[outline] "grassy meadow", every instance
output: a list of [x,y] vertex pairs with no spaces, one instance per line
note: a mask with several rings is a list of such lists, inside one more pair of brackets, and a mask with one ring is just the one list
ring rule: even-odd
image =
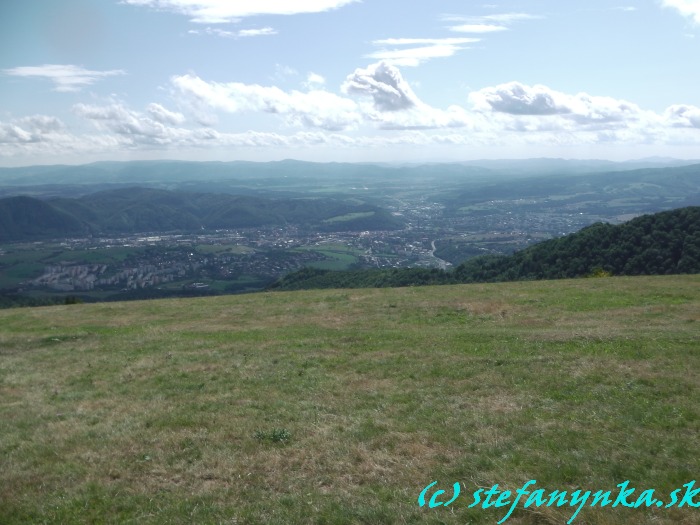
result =
[[[468,508],[473,491],[495,485],[512,491],[531,479],[546,490],[613,490],[626,479],[637,492],[655,488],[660,499],[700,476],[700,275],[596,279],[388,289],[314,291],[0,310],[0,523],[231,524],[497,524],[509,508]],[[574,524],[700,524],[700,508],[584,508]],[[569,506],[522,509],[522,503],[505,523],[516,525],[565,524],[575,510]],[[424,487],[437,479],[445,490],[460,481],[463,493],[450,507],[420,508],[416,500]]]

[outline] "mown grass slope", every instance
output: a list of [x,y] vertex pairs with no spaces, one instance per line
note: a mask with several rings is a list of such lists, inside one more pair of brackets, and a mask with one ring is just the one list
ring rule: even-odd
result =
[[[0,311],[0,523],[279,524],[405,523],[496,524],[508,509],[467,508],[477,487],[517,488],[531,478],[547,490],[613,490],[626,479],[639,492],[653,487],[661,498],[700,475],[700,276],[637,277],[365,290],[330,290],[37,308]],[[700,522],[700,508],[583,508],[574,524],[694,524]],[[436,479],[446,487],[461,481],[464,495],[448,508],[418,508],[417,499],[422,488]],[[565,524],[573,512],[569,506],[522,510],[522,504],[506,524]]]

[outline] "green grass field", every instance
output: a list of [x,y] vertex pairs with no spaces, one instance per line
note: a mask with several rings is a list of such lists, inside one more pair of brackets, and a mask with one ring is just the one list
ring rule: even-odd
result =
[[313,262],[309,263],[308,266],[321,269],[330,270],[347,270],[350,266],[358,261],[358,255],[364,252],[356,248],[338,243],[329,243],[318,246],[297,248],[300,251],[312,251],[320,253],[329,258],[328,260]]
[[[628,479],[637,492],[654,488],[660,500],[700,475],[700,276],[670,276],[385,289],[299,292],[0,310],[0,523],[277,524],[497,524],[508,508],[468,508],[477,487],[515,490],[531,478],[544,490],[609,490]],[[582,509],[574,524],[700,524],[699,508],[607,508]],[[567,506],[523,509],[521,504],[505,524],[565,524],[575,510]],[[449,507],[419,508],[417,500],[422,488],[437,479],[445,490],[460,481],[463,494]]]
[[254,249],[250,248],[251,247],[235,244],[230,244],[214,245],[200,244],[196,246],[196,250],[200,253],[207,254],[224,254],[229,253],[233,255],[242,255],[254,252]]

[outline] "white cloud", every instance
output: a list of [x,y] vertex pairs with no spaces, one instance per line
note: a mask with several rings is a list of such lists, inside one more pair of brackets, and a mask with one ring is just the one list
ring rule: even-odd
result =
[[627,124],[632,121],[648,118],[651,113],[642,111],[638,106],[629,102],[608,97],[593,96],[583,93],[572,95],[562,93],[541,85],[530,86],[515,82],[511,82],[473,92],[468,96],[476,111],[490,111],[517,116],[534,116],[543,117],[559,115],[580,125],[599,125]]
[[55,85],[55,91],[64,92],[71,92],[80,91],[83,87],[93,84],[100,79],[104,77],[127,74],[122,70],[95,71],[86,69],[82,67],[73,65],[57,65],[47,64],[39,66],[26,66],[4,69],[3,73],[13,76],[26,77],[36,77],[50,79]]
[[666,110],[664,117],[669,124],[674,127],[687,127],[700,129],[700,108],[695,106],[683,105],[673,105]]
[[478,42],[482,39],[478,38],[460,38],[456,37],[454,38],[393,38],[377,40],[373,41],[373,44],[378,45],[459,45]]
[[458,106],[451,106],[446,110],[435,108],[421,102],[418,106],[399,112],[389,112],[385,113],[366,111],[366,118],[376,124],[379,129],[386,130],[423,130],[453,128],[467,128],[474,129],[475,125],[475,119],[465,109]]
[[505,13],[501,14],[487,15],[479,18],[482,20],[505,24],[509,24],[515,22],[523,20],[530,20],[541,19],[542,16],[523,13]]
[[304,84],[310,92],[286,91],[274,86],[252,85],[234,82],[227,83],[209,82],[193,75],[174,76],[171,81],[183,104],[188,104],[197,111],[205,109],[235,114],[258,112],[280,115],[288,125],[334,131],[359,128],[363,124],[379,129],[390,130],[425,129],[471,126],[473,120],[462,107],[452,106],[445,110],[433,108],[419,100],[396,67],[386,62],[381,62],[356,71],[348,77],[342,87],[344,93],[365,97],[371,100],[358,102],[320,88],[323,78],[311,72]]
[[700,0],[661,0],[662,5],[665,7],[674,8],[679,11],[682,15],[691,19],[696,24],[700,25]]
[[299,75],[299,72],[293,68],[289,66],[279,64],[275,64],[275,72],[272,78],[279,80],[285,81],[287,78],[292,77]]
[[188,32],[189,34],[200,35],[204,34],[217,36],[225,38],[235,38],[239,35],[236,32],[228,31],[217,28],[208,27],[201,30],[189,30]]
[[193,148],[242,147],[265,147],[288,146],[294,143],[300,143],[304,140],[276,133],[250,131],[243,133],[224,133],[208,127],[193,129],[168,125],[182,122],[183,118],[179,113],[171,112],[157,104],[149,104],[145,113],[133,110],[121,104],[113,104],[106,106],[77,104],[72,108],[75,114],[93,123],[102,134],[90,136],[112,144],[117,151],[121,149],[154,150]]
[[[107,152],[114,155],[125,151],[178,153],[194,149],[231,151],[270,148],[279,151],[303,149],[333,151],[351,148],[378,151],[383,149],[422,147],[495,146],[531,148],[652,145],[662,147],[679,144],[687,148],[700,146],[700,107],[689,105],[673,105],[662,114],[643,110],[633,103],[609,97],[564,93],[543,85],[530,85],[514,82],[478,89],[469,94],[469,105],[435,108],[422,101],[396,66],[387,60],[354,70],[336,93],[330,91],[323,76],[313,71],[297,78],[307,91],[283,90],[278,87],[234,82],[225,83],[206,81],[192,74],[172,77],[171,84],[178,111],[154,102],[137,111],[120,102],[73,105],[73,114],[92,124],[92,131],[74,134],[56,117],[37,115],[0,122],[0,157],[21,156],[29,161],[41,155],[88,157]],[[259,128],[241,133],[226,132],[212,118],[199,128],[196,110],[202,110],[215,115],[253,113],[276,115],[285,123],[302,129]],[[398,47],[433,46],[439,39],[406,39],[380,41]],[[234,125],[243,126],[244,119],[226,117]]]
[[78,136],[68,131],[64,123],[55,117],[43,115],[35,115],[17,119],[7,122],[0,121],[0,159],[18,158],[23,164],[34,164],[47,158],[63,158],[72,157],[73,161],[83,160],[88,156],[97,153],[112,153],[121,147],[121,141],[115,137],[91,133],[90,135]]
[[33,115],[35,116],[26,117],[6,123],[0,122],[0,143],[33,143],[45,141],[52,135],[60,131],[64,128],[64,124],[57,118],[43,115]]
[[646,122],[654,119],[653,112],[642,110],[638,105],[624,100],[601,96],[591,96],[584,93],[580,93],[571,97],[571,118],[580,124],[585,124],[609,126],[628,126]]
[[177,125],[181,124],[185,121],[185,117],[180,113],[169,111],[161,105],[156,103],[152,103],[147,106],[147,111],[155,121],[165,124]]
[[486,88],[470,94],[469,98],[477,110],[483,111],[487,110],[518,115],[548,115],[570,113],[571,109],[567,105],[568,97],[551,90],[545,86],[538,85],[531,87],[515,82]]
[[440,19],[447,22],[459,22],[475,24],[493,23],[494,22],[498,24],[509,24],[524,20],[529,20],[542,19],[543,17],[539,15],[534,15],[526,13],[510,12],[512,13],[504,13],[488,15],[476,16],[446,15],[441,16]]
[[343,86],[343,91],[347,93],[372,96],[375,109],[382,112],[404,110],[418,105],[420,102],[397,68],[385,61],[370,65],[365,69],[357,68],[353,74],[348,76]]
[[108,106],[89,105],[80,103],[73,106],[73,112],[80,117],[92,121],[97,128],[103,131],[108,131],[124,137],[131,144],[167,145],[176,144],[188,141],[193,134],[206,134],[206,130],[192,130],[170,126],[170,125],[184,122],[184,117],[178,113],[171,112],[158,104],[150,104],[147,108],[147,113],[151,116],[129,109],[121,104],[112,104]]
[[483,89],[470,93],[469,99],[473,106],[468,115],[474,118],[481,114],[481,120],[477,119],[476,136],[493,136],[495,141],[503,141],[511,147],[518,144],[546,147],[597,145],[621,146],[646,145],[659,147],[700,145],[700,108],[693,106],[672,106],[663,115],[642,109],[634,103],[609,97],[594,96],[584,93],[566,94],[541,85],[531,86],[513,82]]
[[242,37],[265,36],[278,34],[274,28],[270,27],[265,27],[258,29],[246,29],[238,31],[238,36]]
[[419,47],[377,51],[368,54],[364,57],[386,62],[398,66],[415,67],[430,59],[437,58],[444,58],[452,56],[464,48],[454,45],[432,45]]
[[323,12],[335,9],[360,0],[259,0],[255,1],[227,0],[121,0],[126,4],[151,7],[157,9],[170,11],[189,16],[193,22],[202,23],[227,23],[234,22],[242,18],[260,15],[288,15]]
[[361,110],[366,120],[385,130],[408,130],[462,127],[471,125],[473,120],[462,107],[452,106],[445,110],[434,108],[422,102],[415,94],[408,83],[394,65],[385,61],[363,68],[359,68],[352,74],[348,76],[342,87],[344,92],[372,98],[372,105],[361,105]]
[[326,79],[322,75],[312,72],[310,72],[307,76],[306,80],[303,84],[306,88],[311,89],[322,86],[326,85]]
[[8,122],[0,122],[0,158],[21,158],[23,163],[36,163],[39,158],[69,159],[73,162],[83,161],[96,155],[113,155],[123,153],[158,151],[161,158],[164,151],[181,152],[205,148],[209,150],[221,149],[228,152],[233,148],[285,148],[314,147],[320,145],[343,147],[353,146],[356,140],[348,136],[322,132],[301,132],[289,135],[268,132],[250,131],[242,133],[223,133],[209,128],[191,129],[177,128],[159,125],[141,113],[118,104],[107,106],[75,105],[74,113],[95,123],[98,131],[79,135],[68,132],[60,121],[54,117],[42,116],[25,117]]
[[245,29],[237,31],[228,31],[217,28],[206,27],[205,29],[199,30],[189,30],[188,34],[200,35],[204,34],[217,36],[225,38],[242,38],[258,36],[268,36],[277,34],[277,31],[271,27],[266,27],[258,29]]
[[470,33],[486,33],[502,31],[509,29],[506,26],[489,24],[461,24],[463,25],[452,26],[448,29],[455,32]]
[[[316,158],[320,156],[353,158],[355,149],[371,156],[378,154],[384,158],[444,154],[457,158],[463,154],[462,146],[480,148],[472,152],[506,148],[510,151],[551,153],[553,148],[581,149],[595,146],[612,151],[617,148],[655,147],[654,151],[672,151],[664,148],[680,147],[692,153],[700,146],[700,107],[679,105],[670,107],[663,115],[640,111],[638,115],[627,115],[623,121],[610,120],[594,125],[588,119],[579,120],[580,110],[562,114],[513,114],[494,111],[490,106],[483,111],[455,106],[440,111],[417,100],[416,105],[401,111],[379,112],[370,103],[360,108],[366,123],[375,126],[372,130],[360,129],[351,133],[339,133],[322,130],[305,130],[289,133],[258,130],[234,133],[208,128],[189,129],[158,121],[156,116],[170,115],[180,115],[157,104],[150,104],[141,113],[116,102],[105,106],[79,104],[74,107],[74,113],[93,123],[96,129],[88,133],[74,134],[57,118],[43,115],[30,116],[0,123],[0,159],[15,158],[24,163],[36,163],[38,159],[52,159],[75,162],[127,153],[135,158],[140,156],[189,155],[241,157],[241,151],[259,158],[294,153]],[[603,97],[560,94],[567,104],[580,97],[580,103],[595,101],[597,105]],[[609,109],[596,108],[599,114],[609,113]]]
[[[450,57],[465,49],[464,45],[480,42],[482,38],[466,37],[446,38],[389,38],[372,41],[375,46],[394,46],[392,50],[386,48],[369,53],[364,57],[387,62],[397,66],[416,67],[433,58],[445,58]],[[507,25],[517,21],[538,18],[537,16],[521,13],[506,13],[479,17],[468,17],[444,16],[440,18],[444,21],[465,23],[449,26],[450,31],[457,32],[479,34],[490,33],[509,30]]]
[[171,81],[180,93],[195,100],[197,104],[231,113],[250,112],[262,112],[283,115],[287,120],[288,124],[332,130],[346,129],[355,126],[361,119],[357,106],[353,101],[322,90],[315,90],[305,93],[297,91],[286,92],[275,86],[270,87],[233,82],[229,83],[207,82],[194,75],[173,76]]
[[401,47],[393,49],[384,49],[365,55],[365,57],[387,62],[397,66],[415,67],[432,58],[442,58],[452,56],[461,50],[466,49],[462,45],[481,41],[477,38],[391,38],[373,41],[373,45],[412,46],[419,47]]
[[525,13],[502,13],[475,17],[453,16],[443,16],[442,20],[448,22],[462,22],[461,24],[449,26],[449,29],[454,32],[481,34],[499,32],[508,30],[510,25],[519,21],[539,19],[543,17]]

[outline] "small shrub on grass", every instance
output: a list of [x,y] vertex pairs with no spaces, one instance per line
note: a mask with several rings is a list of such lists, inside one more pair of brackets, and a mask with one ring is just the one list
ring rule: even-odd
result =
[[254,435],[255,439],[261,442],[280,443],[286,444],[291,438],[291,433],[287,429],[281,428],[276,428],[269,431],[257,430]]
[[600,267],[596,267],[586,276],[589,278],[601,278],[612,277],[612,272],[606,270]]

